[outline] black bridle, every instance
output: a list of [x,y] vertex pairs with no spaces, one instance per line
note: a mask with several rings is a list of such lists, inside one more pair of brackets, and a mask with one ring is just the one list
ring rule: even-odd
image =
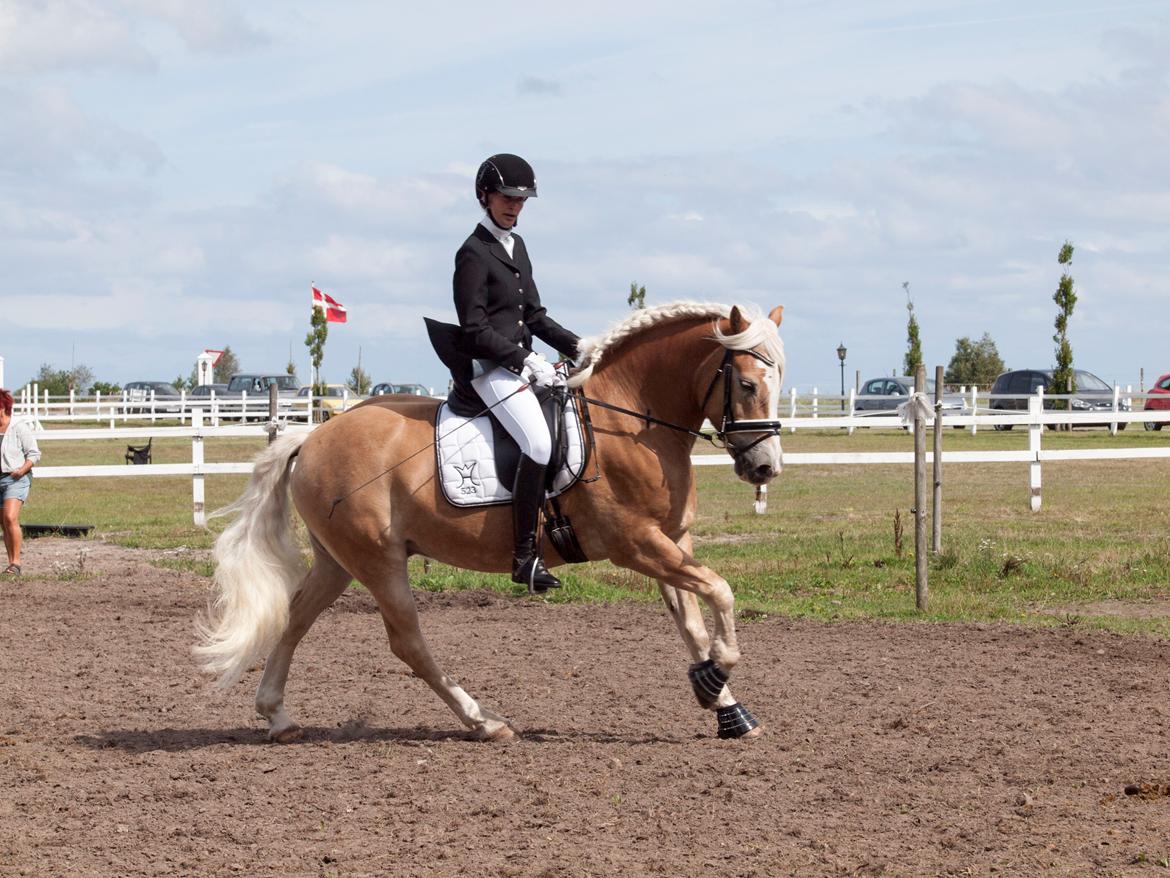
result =
[[[656,424],[708,441],[715,447],[728,450],[735,460],[760,443],[774,436],[781,436],[782,424],[779,419],[735,419],[731,404],[731,388],[734,371],[731,361],[734,351],[726,349],[722,362],[711,381],[701,403],[700,412],[705,409],[720,378],[724,379],[723,414],[721,424],[711,435],[653,417],[648,412],[640,413],[580,394],[583,402],[630,416],[645,422],[648,426]],[[728,440],[729,436],[736,433],[758,433],[762,435],[743,446],[738,446]],[[777,365],[764,355],[750,349],[743,351],[771,367]]]

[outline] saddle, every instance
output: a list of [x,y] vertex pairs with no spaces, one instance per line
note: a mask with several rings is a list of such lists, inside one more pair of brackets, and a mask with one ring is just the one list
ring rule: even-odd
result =
[[[453,506],[468,507],[510,503],[520,454],[517,443],[491,414],[479,414],[484,408],[482,401],[472,408],[460,400],[450,398],[439,406],[435,421],[437,466],[445,499]],[[536,391],[552,437],[552,453],[546,472],[546,491],[549,498],[559,496],[575,484],[585,471],[589,454],[582,420],[574,395],[542,388]]]

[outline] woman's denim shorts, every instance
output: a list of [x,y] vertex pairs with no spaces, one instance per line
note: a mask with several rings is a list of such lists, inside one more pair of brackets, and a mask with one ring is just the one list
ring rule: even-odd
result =
[[0,501],[17,500],[26,501],[29,493],[32,478],[27,473],[21,477],[14,480],[10,475],[0,476]]

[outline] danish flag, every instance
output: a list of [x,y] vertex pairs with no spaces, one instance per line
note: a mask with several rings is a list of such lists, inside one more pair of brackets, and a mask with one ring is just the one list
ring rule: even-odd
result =
[[312,285],[312,305],[322,309],[325,313],[327,322],[347,323],[347,308],[327,294],[322,292],[316,287]]

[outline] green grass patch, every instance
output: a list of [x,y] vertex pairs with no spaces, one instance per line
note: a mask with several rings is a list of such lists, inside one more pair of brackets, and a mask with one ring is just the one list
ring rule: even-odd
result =
[[[914,609],[913,482],[909,465],[791,466],[771,485],[767,514],[754,514],[752,488],[734,478],[729,467],[698,467],[699,513],[693,529],[698,557],[732,583],[744,620],[774,615],[835,619],[1005,620],[1039,625],[1104,627],[1119,631],[1170,635],[1170,503],[1170,460],[1049,462],[1044,465],[1043,508],[1030,512],[1027,464],[944,464],[943,552],[930,560],[930,611],[921,615]],[[213,519],[210,529],[196,528],[192,519],[191,479],[182,477],[147,477],[127,479],[36,479],[23,522],[94,524],[97,538],[129,547],[209,549],[225,521]],[[546,597],[552,601],[657,601],[657,585],[645,577],[603,561],[559,569],[567,587]],[[783,437],[785,451],[910,450],[913,438],[899,431],[863,430],[850,437],[839,431],[803,432]],[[505,577],[473,573],[417,558],[411,561],[412,584],[427,590],[486,588],[520,596],[524,590]],[[1165,444],[1165,436],[1132,428],[1113,438],[1104,430],[1044,433],[1047,448],[1154,447]],[[45,465],[121,462],[125,441],[43,442]],[[1007,433],[945,430],[944,450],[1026,448],[1026,430]],[[248,460],[263,447],[263,439],[207,439],[204,452],[208,461]],[[209,511],[236,499],[247,480],[242,476],[208,476],[205,481]],[[164,438],[153,443],[157,463],[190,460],[190,442]],[[177,554],[159,563],[207,575],[209,562]],[[895,545],[895,514],[902,520],[902,552]]]

